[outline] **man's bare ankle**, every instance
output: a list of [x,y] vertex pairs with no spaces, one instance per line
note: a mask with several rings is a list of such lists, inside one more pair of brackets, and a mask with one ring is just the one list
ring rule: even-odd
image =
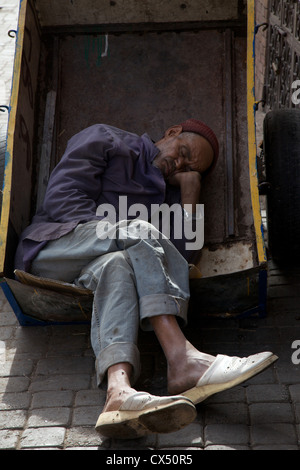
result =
[[112,411],[117,411],[129,396],[133,395],[136,391],[134,389],[124,386],[126,387],[110,387],[107,391],[107,395],[106,402],[103,409],[103,412]]
[[214,360],[214,356],[204,355],[203,358],[197,357],[188,357],[185,362],[171,366],[168,366],[168,393],[172,395],[176,395],[184,392],[195,386],[200,378],[206,371],[210,366]]

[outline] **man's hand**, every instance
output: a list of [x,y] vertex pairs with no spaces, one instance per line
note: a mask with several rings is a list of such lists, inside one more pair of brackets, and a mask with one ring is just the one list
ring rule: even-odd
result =
[[[196,205],[199,203],[201,187],[201,173],[194,171],[189,171],[187,172],[179,172],[172,175],[167,181],[172,185],[179,186],[181,190],[181,199],[183,208],[187,204],[191,205],[191,210],[188,211],[196,214]],[[186,210],[188,209],[186,206]]]

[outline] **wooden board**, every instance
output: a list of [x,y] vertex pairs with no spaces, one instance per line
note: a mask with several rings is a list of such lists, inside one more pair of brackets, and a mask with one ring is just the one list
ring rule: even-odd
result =
[[226,8],[223,0],[190,0],[187,2],[180,0],[172,0],[171,4],[160,0],[119,0],[115,1],[97,0],[50,0],[34,0],[34,2],[40,22],[43,27],[56,26],[103,24],[122,23],[164,23],[198,21],[213,21],[236,20],[240,15],[239,0],[226,0]]
[[48,323],[83,323],[90,321],[92,310],[93,295],[82,294],[80,291],[73,290],[70,294],[67,289],[64,293],[62,288],[61,292],[31,285],[27,285],[15,280],[9,279],[5,279],[18,305],[25,316]]

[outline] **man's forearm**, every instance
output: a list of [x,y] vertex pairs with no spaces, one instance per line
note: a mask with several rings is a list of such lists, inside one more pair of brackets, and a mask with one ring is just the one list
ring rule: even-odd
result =
[[180,186],[181,194],[181,202],[183,207],[190,213],[195,214],[196,212],[197,204],[199,204],[201,187],[201,175],[198,173],[193,171],[191,172],[184,172],[175,174],[170,181],[170,183],[175,185]]
[[181,189],[181,199],[182,205],[189,213],[196,214],[197,204],[199,204],[201,187],[201,182],[200,178],[191,178],[187,177],[185,181],[183,181],[180,187]]

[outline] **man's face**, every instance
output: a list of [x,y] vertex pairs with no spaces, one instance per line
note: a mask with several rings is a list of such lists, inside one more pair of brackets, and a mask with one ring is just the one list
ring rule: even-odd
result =
[[154,160],[154,165],[161,170],[165,180],[180,172],[195,171],[201,174],[205,172],[211,165],[213,161],[213,150],[209,142],[203,137],[195,133],[183,132],[181,126],[174,126],[166,131],[164,138],[157,142],[156,145],[160,152]]

